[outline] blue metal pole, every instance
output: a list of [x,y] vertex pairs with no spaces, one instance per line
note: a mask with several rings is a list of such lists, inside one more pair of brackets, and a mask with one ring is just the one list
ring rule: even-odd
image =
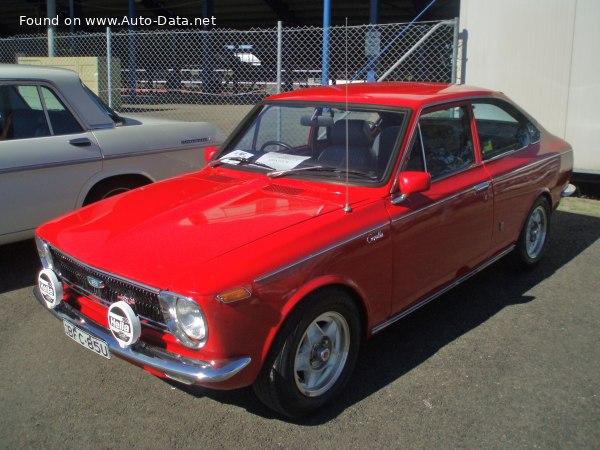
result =
[[[376,39],[376,31],[377,31],[375,26],[378,22],[379,18],[379,0],[370,0],[370,12],[369,21],[371,26],[370,29],[370,37],[372,40]],[[371,66],[367,74],[367,81],[372,82],[376,81],[375,66],[375,61],[373,61]],[[371,42],[371,46],[375,43]],[[366,55],[369,56],[374,56],[372,55]]]
[[135,0],[129,0],[128,2],[129,30],[129,73],[130,103],[135,103],[136,91],[136,77],[137,73],[136,60],[136,44],[135,27],[132,23],[135,18]]
[[331,10],[331,0],[324,0],[323,15],[323,43],[322,66],[322,85],[329,85],[329,33]]

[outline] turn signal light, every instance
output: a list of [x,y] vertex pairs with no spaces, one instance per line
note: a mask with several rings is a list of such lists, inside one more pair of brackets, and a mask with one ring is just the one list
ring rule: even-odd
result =
[[251,297],[251,292],[244,288],[238,288],[233,290],[218,294],[216,298],[223,303],[231,303],[247,299]]

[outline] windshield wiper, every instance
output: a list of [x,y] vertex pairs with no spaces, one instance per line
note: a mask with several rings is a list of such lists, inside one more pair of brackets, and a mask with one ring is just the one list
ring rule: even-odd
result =
[[312,166],[310,167],[304,167],[294,168],[285,170],[273,171],[266,174],[271,178],[275,178],[288,175],[289,174],[305,171],[310,171],[327,172],[339,174],[343,174],[348,173],[349,175],[356,176],[363,178],[366,178],[370,180],[378,180],[378,177],[366,174],[362,172],[358,171],[341,169],[342,168],[327,166]]
[[224,156],[217,160],[213,161],[209,163],[209,167],[213,167],[217,166],[221,164],[227,163],[227,161],[235,161],[243,165],[253,165],[264,168],[272,170],[276,170],[275,168],[270,166],[266,164],[255,161],[250,160],[249,158],[239,157],[232,157]]

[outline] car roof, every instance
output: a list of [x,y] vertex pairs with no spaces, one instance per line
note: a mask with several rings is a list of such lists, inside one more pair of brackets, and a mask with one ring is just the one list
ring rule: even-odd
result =
[[92,128],[110,128],[114,127],[114,123],[111,118],[100,109],[83,89],[78,73],[68,69],[34,65],[8,64],[0,64],[0,81],[7,81],[44,82],[56,86],[60,93],[70,106],[87,125]]
[[7,79],[30,80],[43,80],[57,82],[78,79],[79,75],[75,72],[67,69],[35,65],[11,64],[0,64],[0,79]]
[[416,109],[422,106],[435,103],[472,97],[502,96],[500,93],[487,89],[472,86],[452,84],[435,83],[383,82],[375,83],[356,83],[347,85],[343,84],[318,87],[287,92],[269,97],[265,101],[309,101],[342,103],[346,101],[346,85],[348,93],[348,102],[353,103],[378,105],[410,107]]

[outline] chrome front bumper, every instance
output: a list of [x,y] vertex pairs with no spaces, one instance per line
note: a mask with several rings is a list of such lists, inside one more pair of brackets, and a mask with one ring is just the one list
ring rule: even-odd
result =
[[63,302],[54,309],[49,309],[37,286],[33,290],[36,298],[41,305],[58,319],[67,321],[87,332],[106,342],[109,347],[111,354],[141,367],[150,368],[162,373],[168,378],[185,384],[206,386],[229,379],[238,373],[251,362],[251,357],[246,357],[225,361],[222,366],[216,367],[207,362],[184,357],[167,351],[161,348],[139,342],[129,347],[121,348],[111,333],[104,328],[84,317],[80,312]]

